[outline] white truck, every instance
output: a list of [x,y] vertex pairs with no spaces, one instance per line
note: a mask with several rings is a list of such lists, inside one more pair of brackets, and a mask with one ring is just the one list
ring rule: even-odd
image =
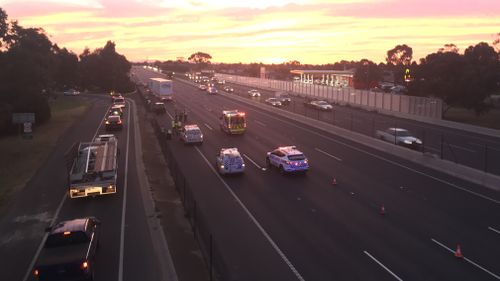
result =
[[148,86],[152,93],[152,94],[158,98],[163,101],[172,101],[173,99],[173,82],[174,81],[161,78],[150,78],[148,82]]
[[118,146],[116,136],[110,135],[100,135],[91,142],[81,142],[73,155],[74,156],[69,174],[69,194],[70,198],[74,198],[110,194],[114,194],[117,190],[116,186],[117,174],[117,158]]

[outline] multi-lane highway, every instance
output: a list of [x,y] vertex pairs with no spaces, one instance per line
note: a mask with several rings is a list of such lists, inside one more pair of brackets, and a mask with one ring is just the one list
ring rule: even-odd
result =
[[89,98],[93,103],[88,112],[59,140],[55,149],[49,158],[24,189],[7,208],[0,221],[0,264],[1,280],[12,281],[31,280],[32,265],[44,240],[44,229],[54,222],[88,216],[96,216],[102,223],[102,230],[100,244],[95,263],[95,281],[126,280],[164,280],[169,268],[159,251],[165,251],[163,244],[158,242],[159,230],[152,230],[151,214],[146,211],[149,203],[144,194],[144,187],[139,184],[140,173],[137,172],[136,145],[136,133],[134,109],[134,103],[128,100],[124,116],[124,130],[113,133],[117,136],[119,146],[117,192],[116,194],[92,198],[68,199],[68,173],[65,166],[64,155],[73,144],[82,141],[91,141],[96,135],[106,133],[102,122],[110,104],[109,96],[103,95],[99,97],[90,96],[84,97],[60,97],[64,98]]
[[[468,132],[457,129],[401,118],[376,113],[344,106],[334,105],[334,111],[323,112],[303,106],[308,101],[305,97],[293,96],[291,104],[280,108],[293,112],[369,136],[374,137],[377,130],[384,130],[391,127],[407,128],[414,136],[420,138],[423,142],[423,152],[434,154],[438,157],[496,175],[500,175],[500,136],[494,136]],[[247,91],[253,88],[243,85],[231,84],[235,90],[233,94],[244,97],[249,98]],[[276,91],[261,89],[262,96],[258,98],[251,98],[255,101],[264,102],[267,98],[275,96]]]
[[[157,118],[164,127],[170,127],[171,118],[176,110],[187,110],[189,122],[198,124],[205,135],[202,146],[186,146],[175,138],[169,141],[175,158],[195,196],[213,234],[217,246],[225,261],[224,274],[226,280],[500,280],[500,264],[497,257],[500,252],[500,195],[496,192],[370,148],[363,145],[274,114],[261,108],[266,105],[254,106],[223,96],[211,95],[199,90],[192,83],[175,80],[175,102],[167,105],[167,114]],[[309,157],[311,169],[307,175],[280,175],[275,169],[267,169],[265,165],[266,152],[283,145],[295,145]],[[243,154],[247,164],[245,174],[240,177],[219,177],[214,169],[215,155],[221,147],[237,147]],[[248,131],[242,136],[229,136],[219,130],[219,115],[223,109],[237,109],[247,112]],[[135,67],[134,72],[141,81],[157,75]],[[459,244],[465,258],[455,258],[454,253]],[[334,177],[338,185],[331,185]]]

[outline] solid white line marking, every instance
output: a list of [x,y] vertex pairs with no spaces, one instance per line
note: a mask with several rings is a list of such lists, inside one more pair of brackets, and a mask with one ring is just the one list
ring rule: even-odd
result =
[[[495,278],[499,280],[500,280],[500,276],[497,275],[488,270],[476,263],[469,259],[464,256],[463,259],[473,265],[489,274]],[[439,245],[447,250],[452,253],[455,253],[455,251],[454,251],[438,241],[432,238],[430,239],[435,243]]]
[[204,124],[209,130],[213,130],[213,128],[207,124],[206,123]]
[[374,257],[369,253],[367,251],[363,251],[364,253],[379,265],[394,277],[398,280],[401,281],[403,280],[399,277],[383,264]]
[[477,153],[475,152],[477,151],[473,150],[466,148],[456,145],[450,144],[449,146],[459,149],[473,153]]
[[[462,187],[447,181],[427,174],[404,165],[369,152],[360,148],[358,148],[338,140],[332,138],[312,130],[295,124],[285,120],[275,117],[270,114],[256,110],[254,110],[262,114],[279,121],[294,127],[301,129],[310,133],[324,138],[331,141],[345,146],[359,152],[364,153],[378,159],[383,161],[405,169],[437,181],[455,188],[468,193],[489,201],[494,203],[500,205],[500,201]],[[237,105],[237,102],[227,99]]]
[[262,126],[266,127],[267,125],[264,123],[258,120],[255,120],[256,123]]
[[[48,232],[46,232],[43,237],[41,242],[33,258],[23,279],[23,281],[27,281],[30,277],[32,273],[32,271],[36,261],[38,258],[48,236]],[[62,200],[61,200],[57,209],[52,219],[51,218],[50,226],[54,225],[57,218],[63,205],[65,202],[67,197],[68,197],[67,193],[64,193],[63,196]]]
[[[128,175],[128,162],[129,150],[130,130],[130,117],[131,113],[130,109],[128,113],[127,123],[129,126],[127,126],[127,134],[125,162],[125,170],[123,190],[123,195],[122,212],[120,232],[120,243],[119,264],[118,277],[118,281],[123,281],[123,268],[124,246],[124,235],[126,208],[127,187]],[[127,101],[131,107],[131,103]]]
[[242,155],[246,158],[252,163],[259,169],[261,170],[265,170],[265,168],[264,168],[259,165],[248,156],[245,154]]
[[[45,233],[37,250],[33,258],[23,279],[23,281],[27,281],[30,276],[31,276],[33,268],[37,259],[38,259],[39,255],[48,236],[48,233]],[[68,196],[69,195],[65,192],[61,201],[60,202],[52,219],[51,218],[50,226],[53,226],[59,215],[60,211],[66,200]],[[110,107],[108,107],[96,130],[92,139],[92,140],[95,139],[104,120]]]
[[230,187],[218,173],[210,162],[203,154],[198,147],[194,147],[200,155],[205,161],[209,167],[212,171],[223,184],[231,195],[232,195],[235,200],[241,207],[267,240],[278,254],[291,270],[299,281],[305,281],[305,280],[298,271],[295,267],[286,256],[260,224],[257,220],[243,203]]
[[342,159],[333,155],[318,148],[315,148],[315,150],[319,152],[332,158],[333,158],[338,161],[342,161]]
[[495,229],[491,227],[488,227],[488,229],[492,231],[498,233],[496,234],[500,234],[500,230]]

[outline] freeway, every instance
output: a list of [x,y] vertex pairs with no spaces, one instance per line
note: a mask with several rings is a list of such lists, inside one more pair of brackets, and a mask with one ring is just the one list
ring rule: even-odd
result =
[[[426,123],[407,119],[390,116],[344,106],[334,105],[334,110],[329,112],[322,112],[317,110],[304,107],[304,103],[309,102],[306,98],[298,96],[293,96],[291,104],[281,108],[316,119],[353,131],[369,136],[375,136],[376,130],[384,130],[390,127],[396,127],[408,129],[415,136],[423,140],[424,144],[423,151],[434,154],[444,159],[494,174],[500,175],[500,138],[482,134],[466,132],[461,130]],[[234,89],[234,94],[244,97],[249,98],[247,91],[254,88],[245,85],[231,84]],[[275,96],[275,91],[261,89],[262,96],[259,98],[251,98],[256,101],[264,102],[266,98]]]
[[64,98],[88,98],[93,102],[90,110],[61,138],[47,161],[25,188],[8,207],[0,222],[0,264],[3,280],[31,280],[31,267],[38,254],[38,250],[44,239],[44,229],[53,222],[87,216],[94,216],[102,221],[100,248],[97,254],[95,266],[95,280],[129,280],[164,280],[164,261],[160,259],[158,251],[164,248],[153,239],[155,233],[150,231],[149,218],[139,182],[139,174],[136,169],[135,118],[133,111],[134,103],[128,101],[124,116],[124,130],[113,133],[117,136],[120,153],[118,157],[118,190],[116,194],[93,198],[69,199],[67,193],[68,187],[67,172],[64,163],[64,154],[75,142],[90,141],[96,135],[105,133],[102,121],[109,107],[109,99],[106,95],[101,97],[90,96],[86,97],[60,97]]
[[[157,117],[163,127],[169,127],[171,116],[177,111],[187,109],[190,123],[197,123],[202,129],[206,138],[202,146],[184,146],[175,139],[170,142],[174,155],[185,175],[214,234],[214,238],[226,262],[225,275],[228,280],[499,280],[500,268],[497,257],[500,250],[500,195],[496,192],[369,148],[336,135],[318,130],[226,97],[209,95],[192,85],[176,80],[175,85],[175,104],[167,104],[167,115]],[[265,153],[280,145],[295,145],[307,155],[312,167],[308,174],[283,176],[276,171],[265,167]],[[247,161],[247,169],[242,177],[218,177],[213,168],[214,156],[220,147],[238,147]],[[243,136],[227,136],[219,130],[219,114],[224,109],[237,109],[247,112],[248,130]],[[134,69],[136,76],[143,81],[156,74]],[[459,244],[466,259],[454,258],[454,251]],[[331,185],[334,177],[338,185]]]

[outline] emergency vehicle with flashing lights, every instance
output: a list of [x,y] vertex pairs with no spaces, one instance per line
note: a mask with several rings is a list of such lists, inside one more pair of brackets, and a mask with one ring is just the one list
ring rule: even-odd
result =
[[95,258],[99,243],[100,229],[101,222],[94,217],[86,217],[66,221],[62,221],[52,227],[47,228],[48,235],[38,258],[33,269],[33,275],[38,280],[94,280],[94,266]]
[[279,147],[270,152],[267,153],[266,159],[266,163],[269,168],[274,167],[278,168],[281,173],[307,172],[309,169],[309,165],[308,160],[305,155],[294,146],[286,146],[282,147]]
[[109,134],[105,135],[100,135],[91,142],[82,142],[77,146],[75,145],[67,157],[69,159],[74,156],[69,175],[69,194],[70,198],[74,198],[112,194],[116,193],[117,189],[116,185],[117,177],[117,158],[118,148],[117,139],[114,135]]
[[243,173],[245,169],[245,164],[243,159],[237,148],[221,148],[220,152],[216,155],[216,167],[218,172],[223,175],[226,174]]
[[191,125],[185,125],[181,128],[180,135],[180,140],[187,144],[190,143],[196,143],[201,144],[203,141],[203,135],[201,130],[198,125],[193,124]]
[[241,134],[245,133],[246,129],[246,114],[237,110],[222,110],[222,116],[218,119],[220,119],[220,126],[221,130],[229,134]]

